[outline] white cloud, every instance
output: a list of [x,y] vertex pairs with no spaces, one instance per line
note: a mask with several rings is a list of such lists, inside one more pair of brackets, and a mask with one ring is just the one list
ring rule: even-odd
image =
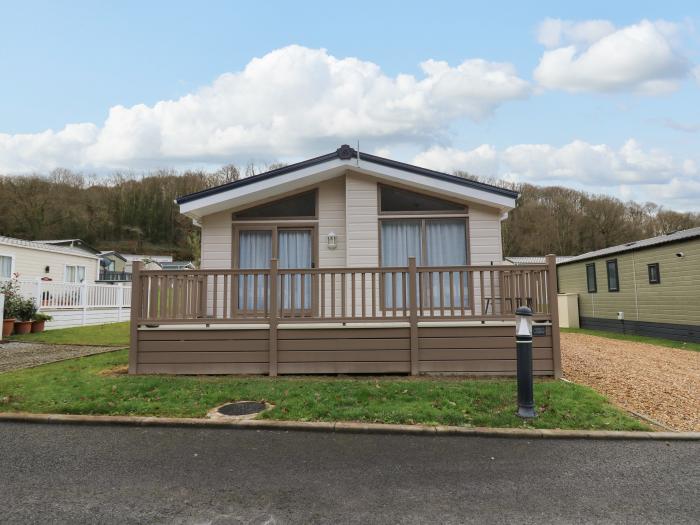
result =
[[475,175],[488,176],[492,176],[497,173],[498,165],[498,155],[496,150],[492,145],[484,144],[470,151],[465,151],[448,147],[435,146],[417,155],[412,161],[417,165],[427,167],[438,171],[450,173],[456,171],[464,171]]
[[700,86],[700,66],[693,67],[692,74],[699,86]]
[[643,20],[636,24],[617,29],[610,23],[602,20],[594,20],[576,23],[548,18],[539,26],[538,39],[547,48],[534,72],[534,77],[541,86],[550,89],[558,89],[573,92],[607,92],[634,91],[649,94],[662,94],[676,89],[680,81],[690,73],[691,65],[680,47],[678,25],[668,22]]
[[385,74],[378,65],[355,58],[336,58],[323,49],[289,46],[250,61],[242,71],[223,74],[211,84],[178,99],[161,101],[152,106],[112,107],[106,120],[101,126],[89,123],[70,125],[60,131],[21,135],[0,134],[0,174],[50,169],[57,166],[88,169],[113,168],[144,168],[154,165],[243,160],[263,156],[281,157],[298,155],[337,145],[341,141],[359,138],[381,139],[385,141],[424,142],[441,134],[452,121],[465,118],[477,121],[488,117],[504,102],[529,96],[530,84],[518,77],[513,65],[471,58],[454,67],[442,61],[429,60],[421,64],[422,76],[403,74],[392,77]]
[[615,32],[615,28],[613,24],[606,20],[590,20],[577,23],[570,21],[558,19],[547,18],[542,22],[538,28],[538,41],[547,48],[556,48],[563,44],[590,45],[606,36]]
[[446,172],[461,170],[477,175],[488,177],[497,177],[517,182],[527,182],[542,185],[559,184],[576,187],[595,193],[605,192],[619,197],[660,202],[678,209],[700,210],[700,173],[693,159],[679,159],[657,149],[644,149],[636,140],[630,139],[617,149],[605,144],[592,144],[579,140],[557,147],[547,144],[523,144],[511,146],[499,151],[495,147],[485,144],[471,150],[464,150],[435,146],[415,156],[413,162],[422,166]]

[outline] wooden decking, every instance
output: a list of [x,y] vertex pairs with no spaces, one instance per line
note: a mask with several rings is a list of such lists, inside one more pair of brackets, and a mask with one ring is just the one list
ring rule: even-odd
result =
[[274,260],[268,270],[141,271],[135,267],[132,303],[132,337],[129,368],[131,373],[209,374],[400,373],[454,373],[486,375],[511,375],[515,373],[514,309],[523,304],[533,308],[535,321],[545,332],[534,337],[534,369],[537,374],[558,376],[560,372],[554,265],[552,259],[547,266],[416,267],[414,261],[402,268],[278,269]]

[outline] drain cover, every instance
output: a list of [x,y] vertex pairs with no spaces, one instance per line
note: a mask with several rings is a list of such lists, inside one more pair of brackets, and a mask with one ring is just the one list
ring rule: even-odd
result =
[[249,401],[243,401],[239,402],[226,404],[218,408],[218,413],[229,416],[237,416],[253,414],[263,411],[267,408],[265,403]]

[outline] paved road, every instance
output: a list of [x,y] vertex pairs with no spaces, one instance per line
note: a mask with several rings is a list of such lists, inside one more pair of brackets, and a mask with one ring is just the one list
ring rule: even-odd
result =
[[219,429],[147,428],[0,423],[0,520],[4,523],[50,522],[67,523],[477,523],[697,523],[700,518],[700,443],[692,442],[528,440],[463,437],[364,435]]

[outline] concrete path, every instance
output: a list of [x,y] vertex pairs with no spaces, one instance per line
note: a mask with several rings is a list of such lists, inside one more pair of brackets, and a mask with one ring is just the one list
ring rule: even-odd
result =
[[117,350],[115,347],[71,345],[62,345],[16,342],[0,343],[0,372],[4,372],[68,359]]
[[156,428],[0,423],[0,487],[0,515],[4,524],[49,521],[61,523],[359,523],[696,523],[700,512],[700,446],[697,442],[545,440],[322,433],[186,428]]

